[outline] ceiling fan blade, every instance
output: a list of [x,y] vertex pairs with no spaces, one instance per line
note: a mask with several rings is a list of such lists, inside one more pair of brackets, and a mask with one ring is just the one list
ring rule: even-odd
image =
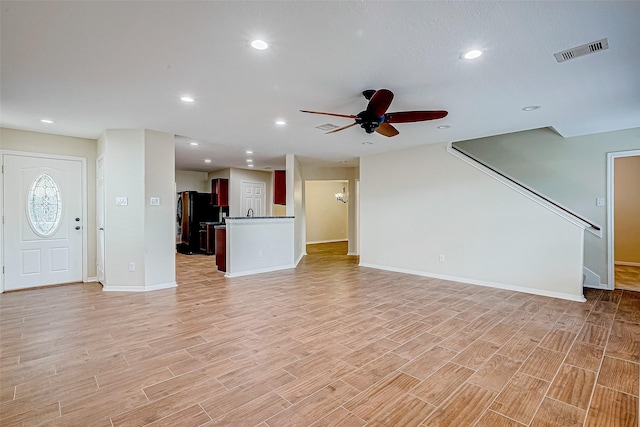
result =
[[376,132],[380,134],[388,137],[392,137],[399,134],[399,131],[389,123],[383,122],[376,128]]
[[372,96],[367,106],[366,111],[373,114],[378,118],[382,116],[386,111],[390,105],[393,99],[393,94],[390,90],[386,89],[380,89],[375,92]]
[[333,133],[346,129],[353,126],[357,124],[357,122],[355,122],[353,123],[348,125],[326,132],[326,134]]
[[334,113],[323,112],[304,110],[300,110],[301,112],[308,113],[326,115],[338,117],[350,118],[354,119],[357,117],[353,115],[338,114]]
[[447,116],[449,112],[442,110],[435,110],[433,111],[414,111],[396,112],[385,114],[385,122],[392,123],[399,123],[414,122],[431,120],[443,118]]

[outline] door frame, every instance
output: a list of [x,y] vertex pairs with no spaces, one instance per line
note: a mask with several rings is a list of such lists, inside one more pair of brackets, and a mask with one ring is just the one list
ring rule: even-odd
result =
[[84,283],[88,281],[87,251],[88,237],[87,231],[88,227],[87,217],[88,213],[87,198],[87,159],[83,157],[61,155],[0,149],[0,155],[2,167],[2,172],[0,175],[0,207],[2,214],[3,221],[0,227],[0,261],[2,265],[2,274],[0,274],[0,293],[4,292],[5,288],[4,279],[5,254],[4,225],[5,200],[4,195],[4,171],[5,155],[10,155],[26,157],[45,158],[59,160],[81,161],[81,200],[83,220],[82,235],[82,246],[81,250],[82,258],[82,279]]
[[615,159],[625,157],[640,156],[640,150],[629,150],[627,151],[613,152],[607,153],[607,239],[607,276],[607,290],[611,290],[615,289],[615,268],[614,245],[615,224],[614,221],[614,175]]

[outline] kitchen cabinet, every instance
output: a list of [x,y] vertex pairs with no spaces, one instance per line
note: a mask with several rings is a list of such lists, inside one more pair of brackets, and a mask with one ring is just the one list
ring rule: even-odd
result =
[[286,170],[275,170],[274,173],[274,204],[282,205],[286,205]]
[[226,226],[215,226],[215,258],[218,271],[226,272]]
[[215,178],[217,179],[212,179],[211,184],[212,188],[211,193],[211,203],[215,206],[225,207],[229,206],[228,197],[229,180],[222,178]]
[[215,233],[214,226],[219,224],[211,222],[212,223],[203,223],[201,224],[203,228],[200,231],[200,249],[204,254],[209,255],[213,255],[215,252]]

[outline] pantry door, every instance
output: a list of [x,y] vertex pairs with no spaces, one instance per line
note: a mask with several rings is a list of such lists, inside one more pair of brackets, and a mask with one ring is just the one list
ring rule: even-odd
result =
[[4,233],[4,290],[11,290],[82,281],[83,273],[84,212],[83,207],[83,159],[71,158],[60,158],[26,153],[14,154],[3,153],[3,162],[4,174],[3,181]]

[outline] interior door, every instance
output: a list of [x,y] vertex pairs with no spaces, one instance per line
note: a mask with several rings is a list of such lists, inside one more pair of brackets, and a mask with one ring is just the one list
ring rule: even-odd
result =
[[4,186],[3,191],[4,221],[5,291],[54,284],[82,281],[83,237],[82,162],[78,160],[62,159],[5,153],[3,157],[4,171]]
[[243,212],[247,214],[249,209],[253,209],[253,217],[265,216],[265,207],[266,199],[265,192],[266,186],[264,182],[248,182],[244,181],[241,183],[242,201]]

